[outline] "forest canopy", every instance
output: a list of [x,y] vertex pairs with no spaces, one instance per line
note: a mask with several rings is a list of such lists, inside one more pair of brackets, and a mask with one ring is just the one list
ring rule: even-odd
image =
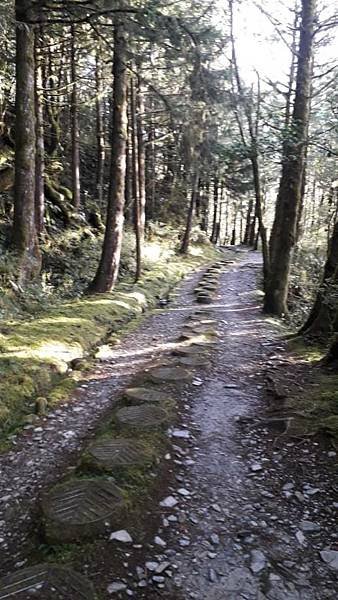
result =
[[73,240],[62,258],[71,263],[73,253],[92,266],[80,283],[74,280],[74,294],[112,291],[118,278],[123,240],[134,235],[134,248],[129,255],[136,282],[143,276],[144,243],[156,222],[177,228],[177,250],[183,255],[189,251],[192,232],[198,230],[214,244],[242,244],[263,250],[264,264],[265,311],[282,316],[297,303],[297,318],[300,323],[315,295],[337,218],[337,65],[334,59],[337,17],[333,3],[290,0],[287,4],[259,2],[180,1],[169,3],[158,0],[136,2],[100,0],[46,1],[18,0],[1,3],[1,73],[0,178],[3,250],[3,284],[11,289],[61,282],[55,250],[62,254],[65,238]]

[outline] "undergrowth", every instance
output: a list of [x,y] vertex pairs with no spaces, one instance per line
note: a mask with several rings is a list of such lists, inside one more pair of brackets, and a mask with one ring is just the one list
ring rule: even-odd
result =
[[[50,407],[65,399],[76,385],[82,373],[70,369],[73,360],[88,356],[93,356],[97,347],[109,337],[112,342],[115,334],[147,309],[156,306],[160,298],[166,297],[173,286],[189,271],[220,256],[218,252],[198,234],[199,243],[192,243],[189,255],[184,258],[176,253],[177,232],[166,227],[152,233],[152,239],[145,244],[143,277],[138,284],[133,284],[134,254],[131,237],[127,234],[122,255],[122,276],[113,294],[102,294],[89,297],[82,295],[92,277],[97,263],[100,240],[82,231],[78,236],[86,235],[82,247],[75,247],[75,232],[64,233],[58,241],[45,250],[45,269],[38,295],[35,288],[16,295],[10,285],[2,295],[0,307],[6,317],[0,323],[0,428],[2,436],[7,435],[31,417],[36,397],[46,397]],[[68,260],[62,273],[63,260],[67,255]]]

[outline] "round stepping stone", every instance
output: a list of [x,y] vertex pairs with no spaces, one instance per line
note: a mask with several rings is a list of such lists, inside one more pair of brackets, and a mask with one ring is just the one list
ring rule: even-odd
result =
[[204,318],[208,318],[212,316],[212,309],[208,308],[201,308],[203,307],[199,308],[190,316],[190,319],[196,319],[198,320]]
[[173,354],[177,356],[187,356],[196,355],[194,354],[200,355],[203,351],[201,347],[188,345],[190,346],[178,348],[173,351]]
[[184,365],[191,367],[195,367],[208,365],[210,361],[209,361],[207,357],[204,357],[200,355],[190,355],[192,356],[187,356],[179,358],[179,362]]
[[212,298],[209,294],[203,293],[199,293],[197,296],[197,302],[201,303],[202,304],[211,304],[212,302]]
[[161,404],[171,399],[166,393],[154,389],[142,387],[136,387],[134,388],[129,388],[125,390],[124,395],[125,398],[131,401],[132,404],[148,403]]
[[210,346],[217,345],[217,340],[215,339],[209,338],[211,337],[205,338],[204,336],[200,336],[200,339],[193,339],[191,343],[192,346],[196,346],[200,348],[206,346]]
[[207,291],[212,291],[210,292],[216,291],[216,290],[218,286],[213,284],[205,283],[204,283],[200,285],[200,289],[202,292]]
[[190,381],[193,375],[188,371],[179,366],[174,366],[172,367],[156,367],[152,369],[149,373],[152,380],[157,383],[165,382],[172,383],[170,382],[176,383]]
[[168,423],[168,414],[164,409],[154,405],[146,404],[136,406],[124,407],[117,411],[115,417],[117,422],[120,426],[143,430],[151,429],[161,427]]
[[142,443],[128,439],[124,439],[102,438],[88,448],[83,457],[83,463],[88,466],[100,471],[111,471],[117,468],[123,467],[142,466],[149,464],[153,461],[154,455]]
[[28,600],[28,598],[33,598],[39,600],[95,600],[96,596],[89,580],[78,573],[67,568],[52,564],[47,563],[38,565],[28,568],[22,569],[4,578],[0,582],[0,600],[12,598],[14,600]]
[[208,275],[204,277],[203,278],[200,283],[202,285],[206,283],[211,284],[218,285],[219,283],[219,279],[211,275],[212,276],[208,276]]
[[218,336],[217,332],[211,327],[209,325],[197,324],[192,327],[185,326],[182,331],[183,334],[192,335],[198,335],[202,334],[214,336]]
[[58,542],[63,543],[77,541],[84,539],[90,539],[105,532],[108,526],[119,526],[124,507],[124,501],[120,489],[112,482],[101,479],[79,479],[55,486],[43,499],[42,506],[44,516],[46,537],[49,542]]

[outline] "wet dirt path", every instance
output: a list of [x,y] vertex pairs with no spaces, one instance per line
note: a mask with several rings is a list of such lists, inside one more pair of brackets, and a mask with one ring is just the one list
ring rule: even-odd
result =
[[[321,559],[319,552],[327,549],[338,550],[338,538],[336,526],[337,499],[335,495],[335,453],[309,441],[281,438],[263,426],[253,426],[252,420],[266,412],[265,376],[275,356],[282,361],[285,351],[277,328],[262,316],[257,284],[262,267],[258,253],[234,253],[237,263],[225,269],[221,275],[218,295],[210,308],[219,336],[217,346],[210,352],[211,366],[196,369],[193,385],[184,387],[179,410],[178,435],[171,436],[171,447],[164,487],[157,491],[145,513],[145,530],[142,534],[131,526],[133,545],[101,546],[102,556],[86,555],[86,549],[79,553],[79,562],[74,566],[93,580],[101,599],[118,598],[185,600],[332,600],[338,597],[337,572]],[[84,442],[116,402],[122,389],[132,381],[134,376],[165,354],[169,354],[188,316],[196,310],[192,290],[201,275],[196,273],[182,283],[177,301],[170,309],[148,316],[139,328],[125,338],[105,363],[99,364],[91,380],[80,388],[72,402],[49,415],[38,428],[29,429],[16,440],[17,449],[0,458],[0,574],[19,567],[27,560],[38,539],[35,523],[35,499],[43,487],[52,483],[66,470],[73,468]],[[175,507],[163,508],[159,502],[174,497]]]

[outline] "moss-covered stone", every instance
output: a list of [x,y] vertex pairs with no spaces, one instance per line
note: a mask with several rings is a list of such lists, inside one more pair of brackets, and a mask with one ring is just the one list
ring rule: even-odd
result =
[[148,387],[134,387],[132,388],[127,388],[124,392],[124,398],[131,402],[133,404],[148,403],[160,404],[164,403],[169,399],[169,395],[154,388]]
[[207,356],[195,355],[191,356],[186,356],[179,358],[180,365],[181,364],[192,368],[197,367],[204,366],[208,365],[210,361],[209,360]]
[[155,460],[156,456],[154,449],[138,440],[126,438],[115,438],[105,436],[92,443],[83,454],[81,463],[84,467],[94,471],[110,472],[114,475],[115,471],[129,469],[135,467],[144,467],[151,464]]
[[35,598],[39,600],[95,600],[97,597],[89,580],[80,574],[69,569],[58,565],[45,563],[37,565],[20,570],[4,578],[0,582],[0,600],[4,600],[10,598],[14,600],[26,600],[29,598]]
[[203,292],[199,292],[197,295],[197,302],[201,304],[211,304],[213,300],[211,295],[209,293]]
[[121,490],[110,481],[102,479],[75,479],[56,486],[43,498],[42,503],[43,518],[46,538],[49,543],[59,543],[76,542],[86,539],[92,539],[105,532],[108,527],[119,527],[125,509],[123,496]]
[[181,367],[173,365],[173,366],[155,367],[149,371],[149,376],[152,381],[156,383],[178,383],[176,384],[187,382],[192,379],[192,374],[187,370]]
[[181,357],[182,356],[186,356],[203,355],[203,350],[207,352],[207,345],[203,347],[204,346],[197,346],[187,345],[189,346],[185,346],[174,349],[172,353],[175,356]]
[[115,421],[120,428],[133,429],[142,431],[160,428],[167,426],[169,421],[169,413],[161,407],[149,404],[142,404],[137,406],[124,407],[118,410],[115,415]]

